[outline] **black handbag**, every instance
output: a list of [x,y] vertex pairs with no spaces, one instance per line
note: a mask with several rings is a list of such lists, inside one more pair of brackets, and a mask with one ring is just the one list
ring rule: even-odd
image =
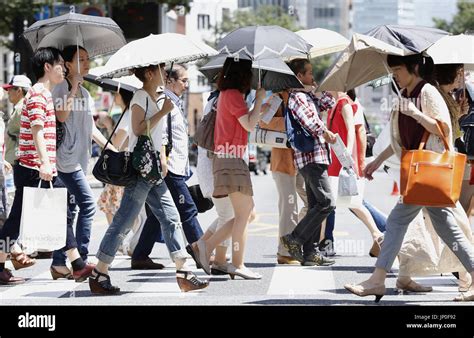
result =
[[92,172],[95,178],[101,182],[108,184],[119,186],[127,186],[137,181],[138,175],[137,171],[132,167],[132,153],[128,151],[121,152],[117,152],[107,149],[107,147],[119,124],[125,112],[122,113],[104,147],[99,158],[94,167]]
[[203,196],[202,192],[199,185],[197,184],[198,185],[189,186],[188,189],[195,204],[198,210],[198,213],[203,213],[213,208],[214,204],[211,198],[207,198]]

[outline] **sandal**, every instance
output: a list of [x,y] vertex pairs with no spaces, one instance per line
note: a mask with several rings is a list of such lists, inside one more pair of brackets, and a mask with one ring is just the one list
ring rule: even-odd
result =
[[470,291],[463,293],[462,293],[458,296],[453,299],[453,301],[457,302],[461,302],[474,301],[474,290],[470,290]]
[[[117,287],[112,285],[110,280],[110,276],[106,274],[102,273],[101,273],[95,269],[93,270],[96,275],[97,276],[93,276],[89,277],[89,285],[90,289],[93,294],[100,294],[109,295],[116,294],[120,292],[120,288]],[[105,278],[105,280],[100,281],[101,276]]]
[[186,271],[178,270],[177,272],[176,270],[176,275],[178,286],[179,286],[181,291],[184,292],[192,291],[201,289],[205,288],[210,284],[206,281],[203,281],[197,278],[195,274],[190,271]]
[[35,264],[36,260],[29,257],[23,252],[16,254],[15,253],[11,253],[11,262],[16,270],[29,267]]

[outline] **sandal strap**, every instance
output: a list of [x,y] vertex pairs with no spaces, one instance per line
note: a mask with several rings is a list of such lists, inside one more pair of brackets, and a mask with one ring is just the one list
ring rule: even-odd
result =
[[110,280],[110,276],[107,274],[102,273],[100,272],[95,268],[94,267],[93,272],[97,274],[96,275],[94,278],[97,280],[100,278],[98,277],[103,277],[107,279],[109,282]]

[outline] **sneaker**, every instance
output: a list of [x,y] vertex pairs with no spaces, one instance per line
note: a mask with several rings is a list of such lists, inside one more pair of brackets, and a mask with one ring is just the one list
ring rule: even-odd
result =
[[336,260],[328,258],[327,258],[322,255],[318,253],[314,254],[312,254],[304,260],[303,265],[306,266],[329,266],[334,264]]
[[304,260],[302,253],[302,248],[300,244],[292,238],[291,234],[289,234],[279,238],[283,246],[287,249],[290,256],[301,263],[305,261]]

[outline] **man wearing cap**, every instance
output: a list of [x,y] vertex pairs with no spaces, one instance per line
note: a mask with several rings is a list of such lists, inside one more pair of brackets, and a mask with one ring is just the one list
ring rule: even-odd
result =
[[29,78],[23,75],[15,75],[8,84],[4,84],[2,88],[7,91],[9,100],[14,106],[13,110],[11,114],[6,128],[5,147],[5,166],[8,168],[17,164],[17,154],[19,139],[21,114],[24,102],[24,98],[27,92],[31,87],[32,84]]

